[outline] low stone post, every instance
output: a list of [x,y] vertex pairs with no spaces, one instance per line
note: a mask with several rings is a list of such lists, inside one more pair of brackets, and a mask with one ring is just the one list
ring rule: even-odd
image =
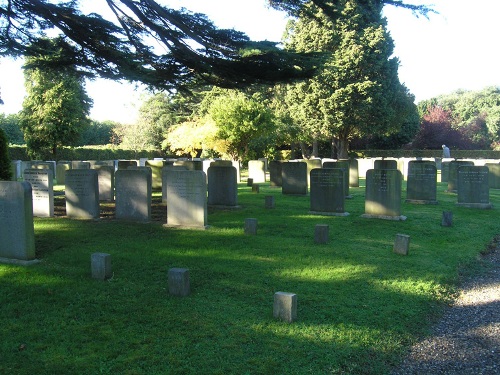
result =
[[265,208],[267,209],[271,209],[275,208],[275,197],[273,196],[265,196]]
[[170,295],[184,297],[190,295],[190,283],[189,270],[184,268],[172,268],[168,270],[168,289]]
[[314,239],[315,243],[320,244],[324,244],[328,242],[329,238],[329,225],[325,224],[317,224],[315,227],[315,234]]
[[450,211],[443,211],[442,214],[442,223],[441,225],[445,227],[450,227],[452,226],[453,218],[453,213]]
[[251,187],[253,184],[253,178],[248,178],[247,181],[247,186]]
[[91,256],[91,270],[92,278],[101,280],[105,280],[111,278],[112,276],[111,255],[106,253],[93,253]]
[[394,253],[400,254],[403,255],[408,255],[409,249],[410,237],[409,235],[401,234],[397,234],[395,239],[394,246]]
[[260,186],[257,184],[253,184],[252,187],[252,192],[255,193],[259,193],[260,191]]
[[257,219],[255,218],[246,218],[244,224],[244,232],[245,234],[254,235],[257,233]]
[[282,320],[286,322],[291,323],[296,320],[297,316],[297,295],[293,293],[281,292],[276,292],[274,295],[273,314],[274,318]]

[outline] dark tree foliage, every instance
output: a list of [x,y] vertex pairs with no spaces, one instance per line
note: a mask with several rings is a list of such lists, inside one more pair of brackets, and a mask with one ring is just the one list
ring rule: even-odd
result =
[[[66,64],[78,66],[90,75],[96,75],[112,79],[124,79],[141,82],[158,88],[169,89],[185,88],[199,81],[225,87],[241,87],[255,82],[267,83],[311,76],[314,72],[316,61],[311,54],[287,52],[278,48],[275,42],[253,42],[243,33],[233,30],[217,29],[205,15],[165,7],[153,0],[105,0],[114,17],[112,20],[95,13],[85,14],[80,10],[81,1],[62,1],[58,3],[48,0],[0,0],[0,55],[29,55],[38,54],[31,47],[48,29],[57,28],[69,42],[65,59],[55,62],[59,66]],[[270,6],[286,11],[293,15],[299,15],[307,1],[290,0],[286,1],[269,1]],[[312,0],[330,16],[336,18],[336,5],[343,0],[329,1]],[[391,4],[408,8],[426,14],[426,7],[405,4],[401,1],[375,0],[376,4]]]
[[0,114],[0,128],[4,131],[9,143],[19,145],[25,144],[24,136],[20,127],[19,120],[19,114],[9,114],[11,115]]
[[0,180],[5,180],[7,181],[11,179],[11,164],[9,155],[8,150],[8,141],[6,136],[2,129],[0,129]]
[[451,148],[463,148],[463,141],[462,136],[458,130],[454,129],[452,125],[454,121],[450,112],[438,106],[429,109],[427,114],[423,116],[420,129],[411,145],[412,149],[441,149],[441,145],[445,144]]

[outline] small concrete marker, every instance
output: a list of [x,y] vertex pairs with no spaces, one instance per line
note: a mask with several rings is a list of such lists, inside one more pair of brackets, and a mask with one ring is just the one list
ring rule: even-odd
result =
[[245,234],[254,235],[257,233],[257,225],[258,223],[256,218],[246,218],[244,224],[244,232]]
[[275,208],[275,201],[274,196],[265,196],[265,208],[267,209],[271,209]]
[[273,314],[274,318],[282,320],[286,322],[291,323],[296,320],[297,316],[297,295],[293,293],[281,292],[276,292],[274,295]]
[[453,213],[450,211],[443,211],[442,214],[442,221],[441,225],[445,227],[450,227],[452,226],[453,218]]
[[315,233],[314,240],[316,244],[324,244],[328,242],[329,238],[329,225],[325,224],[317,224],[315,227]]
[[253,184],[253,178],[248,178],[247,181],[247,186],[251,187]]
[[100,280],[105,280],[111,278],[112,276],[111,255],[106,253],[93,253],[91,256],[91,270],[92,278]]
[[408,255],[409,249],[410,237],[409,235],[401,234],[397,234],[395,239],[393,252],[399,254],[404,255]]
[[176,296],[184,297],[190,295],[190,284],[189,269],[181,268],[172,268],[168,270],[168,286],[169,294]]

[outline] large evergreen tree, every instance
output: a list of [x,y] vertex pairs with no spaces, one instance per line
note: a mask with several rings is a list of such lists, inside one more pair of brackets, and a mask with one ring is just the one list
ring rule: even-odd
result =
[[[20,126],[23,131],[30,157],[40,157],[49,153],[55,160],[58,147],[75,145],[78,141],[83,128],[89,124],[88,116],[92,103],[85,90],[83,76],[71,65],[61,66],[53,65],[52,61],[64,59],[66,41],[59,39],[40,39],[37,43],[37,49],[41,54],[27,56],[25,69],[25,83],[27,95],[23,103],[20,119]],[[38,64],[41,60],[42,64]]]
[[[153,0],[105,0],[109,12],[83,14],[78,0],[56,2],[49,0],[0,0],[0,55],[23,55],[31,53],[35,41],[45,34],[47,30],[55,28],[67,39],[67,56],[71,56],[70,60],[57,62],[78,66],[89,73],[109,78],[135,80],[157,87],[178,89],[199,80],[220,86],[235,87],[257,82],[274,82],[292,78],[308,76],[314,71],[310,59],[299,53],[289,53],[278,48],[274,42],[253,42],[241,32],[217,29],[203,14],[194,14],[184,9],[176,10],[161,5]],[[269,0],[270,6],[283,10],[296,16],[309,0]],[[311,0],[329,17],[336,18],[336,4],[342,1]],[[406,4],[399,0],[376,0],[378,4],[386,3],[426,12],[426,7]]]
[[0,180],[4,180],[9,181],[12,177],[10,157],[8,151],[8,141],[6,135],[0,127]]
[[413,96],[408,91],[400,82],[398,76],[398,60],[393,57],[393,43],[385,27],[385,21],[381,15],[383,2],[373,0],[343,0],[338,2],[338,17],[333,21],[323,10],[312,4],[308,10],[315,17],[301,18],[291,25],[286,46],[290,50],[309,52],[324,52],[325,61],[320,73],[313,78],[288,87],[283,99],[290,110],[291,117],[302,126],[306,138],[313,140],[331,138],[338,150],[337,158],[348,158],[348,143],[353,137],[369,134],[387,134],[398,131],[405,122],[413,121],[415,133],[418,128],[418,118]]

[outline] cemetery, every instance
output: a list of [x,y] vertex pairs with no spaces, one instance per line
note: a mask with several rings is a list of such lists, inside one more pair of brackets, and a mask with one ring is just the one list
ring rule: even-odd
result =
[[[97,179],[99,166],[60,167],[66,169],[62,177],[30,165],[24,178],[36,185],[52,176],[54,184],[44,183],[43,195],[26,181],[0,181],[0,271],[2,343],[1,373],[248,373],[316,373],[387,374],[413,342],[421,338],[451,300],[460,277],[478,271],[477,258],[498,234],[499,189],[489,187],[488,167],[466,164],[453,172],[453,185],[440,181],[441,173],[430,161],[405,169],[405,161],[383,163],[358,159],[355,181],[346,173],[347,167],[322,168],[316,161],[310,169],[303,161],[268,163],[258,160],[238,178],[235,167],[220,162],[202,170],[200,162],[183,162],[169,168],[153,162],[156,179],[148,166],[122,161],[115,171],[106,171],[106,182]],[[35,214],[34,203],[46,208],[46,215]],[[346,180],[350,199],[346,199]]]

